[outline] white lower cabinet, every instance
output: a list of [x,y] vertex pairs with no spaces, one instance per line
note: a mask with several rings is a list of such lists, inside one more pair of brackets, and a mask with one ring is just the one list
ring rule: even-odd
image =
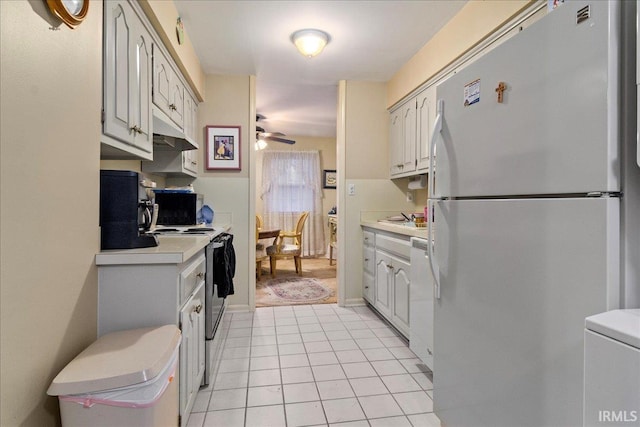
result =
[[363,231],[363,297],[371,304],[375,304],[375,234],[368,231]]
[[[363,248],[364,263],[363,276],[363,296],[370,304],[405,336],[409,337],[409,310],[411,273],[409,237],[371,230],[363,230],[366,239]],[[367,241],[373,242],[368,246]],[[370,265],[374,266],[372,271]]]
[[391,302],[392,294],[391,289],[393,277],[392,274],[392,266],[389,257],[380,251],[376,250],[376,264],[375,287],[375,300],[374,305],[377,310],[391,321]]
[[369,273],[365,272],[363,274],[363,297],[369,302],[373,305],[375,298],[375,276]]
[[399,258],[391,256],[393,270],[390,278],[392,282],[391,287],[393,293],[392,298],[393,304],[391,310],[392,323],[402,332],[407,336],[409,335],[409,306],[411,266],[409,262]]
[[179,387],[180,416],[182,425],[186,424],[204,375],[205,361],[205,295],[204,282],[206,265],[204,251],[201,250],[183,263],[168,263],[114,264],[98,265],[98,336],[115,331],[171,324],[181,327],[182,339],[180,350]]
[[204,374],[205,364],[205,314],[204,305],[205,299],[204,282],[201,282],[196,290],[180,311],[180,326],[182,333],[182,342],[180,352],[180,372],[186,373],[185,378],[180,378],[180,408],[192,408]]

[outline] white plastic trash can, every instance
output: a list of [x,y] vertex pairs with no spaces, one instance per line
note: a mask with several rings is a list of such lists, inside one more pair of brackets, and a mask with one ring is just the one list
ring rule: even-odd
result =
[[178,426],[179,409],[178,386],[178,362],[181,337],[180,331],[174,324],[159,327],[120,331],[104,335],[82,352],[58,374],[46,393],[59,398],[62,425],[66,427],[85,426],[105,427],[124,426],[141,427]]
[[624,309],[608,311],[585,318],[584,347],[584,404],[583,425],[591,427],[619,426],[640,427],[640,309]]

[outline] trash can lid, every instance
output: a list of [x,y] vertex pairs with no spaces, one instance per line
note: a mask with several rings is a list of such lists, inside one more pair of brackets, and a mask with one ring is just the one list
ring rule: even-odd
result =
[[121,331],[107,334],[101,337],[82,352],[74,359],[56,376],[46,394],[54,396],[87,393],[128,386],[145,382],[157,376],[171,360],[172,355],[180,344],[181,337],[180,330],[174,325],[165,326]]
[[614,310],[590,316],[585,319],[585,327],[590,330],[601,334],[636,348],[640,348],[640,309],[622,309],[618,310]]

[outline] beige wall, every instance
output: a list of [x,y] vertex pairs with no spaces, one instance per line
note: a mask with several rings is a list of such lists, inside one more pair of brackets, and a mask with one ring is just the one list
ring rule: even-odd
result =
[[[0,277],[0,426],[51,426],[59,424],[57,399],[46,396],[46,391],[55,375],[84,348],[96,338],[97,271],[94,265],[94,255],[99,249],[99,154],[101,95],[102,1],[91,1],[86,21],[73,31],[50,16],[44,1],[0,1],[0,148],[1,152]],[[59,25],[55,32],[50,27]]]
[[535,0],[485,0],[468,2],[458,14],[450,21],[415,55],[396,73],[388,83],[386,106],[390,107],[470,49],[528,6]]
[[[338,206],[339,222],[338,238],[340,248],[344,248],[343,253],[339,254],[338,272],[339,283],[345,287],[341,291],[342,303],[351,304],[362,302],[362,235],[360,220],[362,211],[398,211],[411,212],[415,210],[422,210],[422,205],[406,202],[407,179],[391,181],[388,177],[388,114],[385,107],[386,87],[385,83],[375,83],[347,81],[340,83],[338,117],[338,148],[339,182]],[[349,184],[355,185],[355,195],[347,195],[346,189]],[[415,200],[420,203],[426,202],[426,195]]]
[[[261,198],[262,178],[262,153],[269,150],[288,151],[308,151],[315,150],[319,151],[321,174],[323,170],[336,170],[336,138],[326,138],[299,136],[286,136],[296,141],[296,144],[290,145],[271,141],[266,149],[256,152],[256,213],[263,214],[263,203]],[[328,219],[327,214],[332,207],[336,206],[337,194],[337,189],[322,189],[322,213],[325,218],[324,222],[325,226],[325,235],[328,239],[329,233],[327,222]]]
[[173,1],[161,0],[138,0],[141,6],[162,40],[165,46],[177,64],[187,81],[190,85],[199,101],[204,100],[205,88],[205,81],[206,77],[201,67],[199,59],[196,54],[188,34],[188,27],[184,31],[184,41],[182,45],[178,44],[176,33],[176,25],[179,15]]
[[141,161],[137,160],[100,160],[100,169],[121,170],[129,170],[138,172],[142,174],[147,178],[155,182],[156,184],[156,188],[164,188],[166,185],[166,178],[163,176],[147,173],[142,172],[141,167]]
[[[234,246],[237,254],[236,275],[234,279],[235,294],[229,297],[229,303],[232,309],[249,309],[253,300],[253,291],[249,291],[255,282],[254,268],[255,262],[254,254],[249,249],[255,240],[255,228],[253,191],[251,183],[254,179],[253,165],[255,134],[255,78],[248,76],[236,76],[206,75],[205,90],[205,101],[198,106],[198,122],[200,130],[199,169],[198,177],[193,183],[196,192],[204,194],[204,202],[213,208],[215,214],[219,217],[231,217]],[[204,138],[206,125],[233,126],[240,126],[241,152],[241,171],[206,171],[206,142]],[[182,185],[191,183],[192,179],[177,179],[167,178],[167,185]]]

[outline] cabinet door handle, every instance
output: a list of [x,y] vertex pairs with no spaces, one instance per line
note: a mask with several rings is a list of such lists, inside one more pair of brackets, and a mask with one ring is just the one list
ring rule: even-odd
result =
[[170,103],[169,108],[174,111],[176,110],[176,108],[175,104],[171,104]]
[[204,273],[202,272],[200,272],[196,274],[196,278],[197,277],[201,279],[204,278]]
[[387,268],[391,270],[395,269],[394,268],[392,265],[387,265]]
[[369,287],[370,286],[365,286],[365,289],[368,289]]
[[194,307],[193,311],[197,313],[198,314],[200,313],[203,307],[202,304],[199,304],[195,307]]
[[364,261],[367,262],[369,261],[369,258],[365,258]]

